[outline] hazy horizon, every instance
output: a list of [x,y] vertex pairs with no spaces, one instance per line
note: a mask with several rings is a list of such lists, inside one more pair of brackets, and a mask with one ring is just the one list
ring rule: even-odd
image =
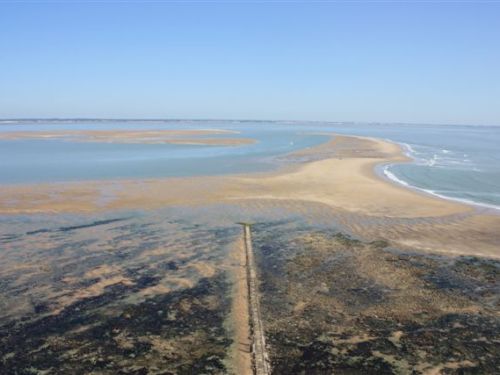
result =
[[163,118],[141,118],[123,117],[125,118],[113,117],[55,117],[31,117],[21,118],[23,117],[0,118],[0,123],[7,122],[13,122],[34,121],[61,122],[68,121],[83,122],[87,121],[105,122],[107,121],[112,122],[119,121],[132,122],[136,121],[153,122],[180,122],[184,121],[201,122],[242,122],[297,123],[332,124],[346,124],[384,125],[413,125],[436,126],[471,126],[494,127],[500,127],[500,123],[496,124],[447,123],[441,123],[403,122],[399,121],[395,122],[371,121],[330,120],[284,119],[247,118],[182,118],[167,117]]

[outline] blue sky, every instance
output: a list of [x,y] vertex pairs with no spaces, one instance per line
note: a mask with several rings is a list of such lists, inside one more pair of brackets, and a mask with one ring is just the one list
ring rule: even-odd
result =
[[19,2],[0,0],[0,117],[95,117],[271,119],[481,124],[500,125],[500,3],[480,2],[253,2],[141,2],[99,1]]

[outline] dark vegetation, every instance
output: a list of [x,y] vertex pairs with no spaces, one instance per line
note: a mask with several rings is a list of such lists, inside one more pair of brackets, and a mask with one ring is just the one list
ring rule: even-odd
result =
[[[225,373],[224,360],[228,346],[232,343],[223,326],[229,307],[226,296],[228,287],[224,274],[215,277],[202,279],[194,287],[156,296],[137,304],[125,305],[109,316],[100,309],[130,292],[130,287],[118,285],[108,288],[104,294],[77,302],[66,308],[60,313],[27,323],[0,327],[0,350],[2,374],[32,374],[38,371],[48,371],[52,374],[87,374],[95,371],[106,374],[192,374],[197,373],[214,374]],[[154,277],[138,280],[134,288],[142,288],[155,283]]]
[[391,248],[383,239],[367,243],[335,231],[295,228],[292,223],[253,225],[253,239],[261,281],[263,319],[274,374],[422,374],[433,369],[445,374],[489,374],[500,373],[500,359],[498,355],[498,344],[500,337],[500,321],[498,317],[500,278],[500,261],[470,257],[450,257],[405,252]]

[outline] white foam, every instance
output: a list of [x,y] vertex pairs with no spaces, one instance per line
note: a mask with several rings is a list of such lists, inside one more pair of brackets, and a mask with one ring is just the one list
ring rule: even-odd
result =
[[405,181],[400,179],[393,173],[389,169],[389,167],[392,165],[385,165],[383,168],[383,172],[385,176],[386,176],[391,180],[396,182],[402,185],[409,187],[411,187],[411,185]]
[[401,143],[405,150],[405,154],[408,156],[412,157],[413,155],[417,154],[417,153],[414,148],[410,144],[406,143]]
[[[404,154],[412,159],[416,165],[426,166],[436,168],[456,167],[465,166],[473,166],[474,164],[471,159],[467,158],[467,154],[464,154],[464,158],[460,159],[454,156],[456,152],[446,149],[436,150],[430,147],[414,145],[406,143],[399,143],[401,144]],[[419,147],[423,150],[416,151]]]
[[496,210],[500,210],[500,206],[478,202],[469,199],[452,197],[440,194],[432,190],[428,189],[417,188],[412,186],[412,188],[423,191],[432,195],[448,200],[455,201],[475,206],[478,206]]
[[389,170],[392,164],[384,165],[382,171],[385,176],[392,181],[409,188],[424,192],[443,199],[454,201],[467,204],[496,210],[500,210],[500,206],[478,202],[468,199],[452,197],[440,194],[435,191],[430,189],[426,189],[414,186],[403,180],[397,177],[393,172]]
[[437,155],[435,155],[425,163],[429,166],[434,166],[436,163],[438,158]]

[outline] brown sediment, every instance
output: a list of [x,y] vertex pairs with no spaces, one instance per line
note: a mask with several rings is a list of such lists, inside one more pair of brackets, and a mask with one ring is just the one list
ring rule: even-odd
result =
[[435,367],[430,369],[426,369],[423,373],[423,375],[438,375],[443,374],[443,370],[448,369],[453,370],[455,369],[472,368],[477,366],[477,364],[467,360],[463,361],[452,361],[441,364]]
[[[194,286],[199,280],[216,277],[219,272],[218,249],[218,240],[210,230],[203,231],[171,222],[161,216],[156,223],[154,217],[149,217],[150,222],[143,223],[139,220],[129,220],[91,221],[85,214],[78,219],[88,224],[69,227],[65,221],[65,227],[30,232],[26,230],[10,240],[0,235],[0,280],[6,281],[0,294],[0,320],[27,313],[42,301],[49,301],[44,308],[44,313],[56,315],[72,304],[85,300],[102,297],[111,290],[134,289],[134,293],[128,293],[124,300],[136,303],[155,296]],[[46,217],[41,224],[51,221],[51,217]],[[1,232],[9,227],[2,225]],[[67,227],[80,229],[66,230]]]
[[121,284],[125,286],[129,286],[133,285],[133,281],[120,275],[118,275],[111,277],[107,278],[103,278],[88,287],[84,288],[80,288],[70,295],[66,295],[62,296],[55,302],[56,306],[52,313],[52,314],[56,315],[60,313],[65,307],[75,303],[75,302],[83,300],[88,298],[97,296],[102,295],[107,288],[114,285]]
[[204,136],[235,134],[239,133],[235,131],[216,129],[201,129],[199,130],[153,130],[149,131],[125,130],[116,131],[106,130],[75,130],[71,131],[67,130],[61,131],[36,131],[14,132],[4,132],[0,133],[0,139],[5,140],[40,139],[55,139],[66,140],[74,142],[92,142],[138,144],[155,144],[170,143],[168,144],[230,146],[242,145],[255,143],[255,139],[245,138],[208,138]]

